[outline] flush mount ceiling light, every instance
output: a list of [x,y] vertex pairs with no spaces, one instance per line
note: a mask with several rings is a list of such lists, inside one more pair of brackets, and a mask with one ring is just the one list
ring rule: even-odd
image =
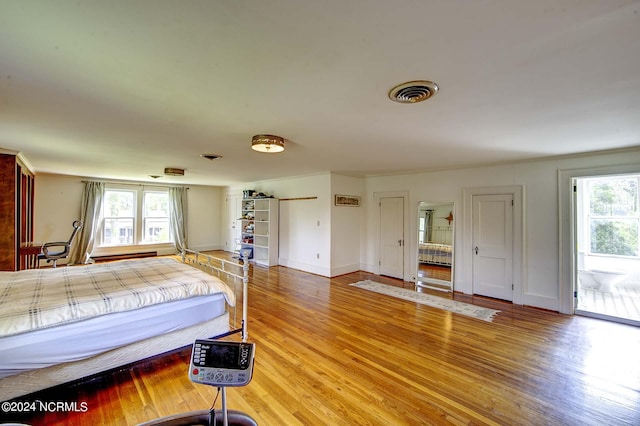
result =
[[252,139],[252,148],[253,150],[265,153],[276,153],[284,151],[284,140],[282,137],[273,135],[255,135]]
[[411,81],[396,86],[392,88],[388,95],[391,100],[400,103],[416,103],[424,101],[436,95],[438,91],[438,86],[434,83],[430,81]]
[[165,168],[164,170],[164,174],[170,176],[183,176],[184,174],[184,169],[176,168]]

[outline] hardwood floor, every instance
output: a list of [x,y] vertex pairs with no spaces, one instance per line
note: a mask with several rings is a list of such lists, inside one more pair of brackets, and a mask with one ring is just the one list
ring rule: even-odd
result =
[[[247,387],[227,389],[228,408],[246,412],[261,425],[394,425],[441,424],[624,425],[640,424],[640,328],[583,317],[572,317],[482,298],[459,295],[448,296],[458,300],[501,310],[492,323],[481,321],[351,287],[347,284],[366,279],[413,288],[412,284],[360,272],[329,279],[282,267],[253,268],[249,297],[249,340],[257,344],[254,377]],[[22,421],[33,425],[78,424],[131,425],[173,414],[210,408],[217,389],[191,383],[187,376],[190,348],[84,383],[17,399],[86,403],[86,412],[54,412],[10,417],[0,411],[5,420]]]
[[423,278],[431,278],[439,280],[447,281],[451,281],[451,266],[436,265],[423,263],[418,264],[418,280],[421,280]]

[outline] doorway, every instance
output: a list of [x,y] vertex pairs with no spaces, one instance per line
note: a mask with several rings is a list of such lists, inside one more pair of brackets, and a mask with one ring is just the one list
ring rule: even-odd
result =
[[574,195],[573,199],[575,216],[575,262],[574,279],[575,313],[614,321],[640,325],[640,207],[639,194],[640,174],[606,175],[577,178],[573,179]]
[[241,195],[237,194],[229,194],[226,199],[226,212],[225,217],[226,225],[225,248],[224,250],[228,252],[234,252],[240,249],[241,231],[241,227],[239,219],[242,215],[242,211],[241,207],[242,199]]
[[[470,272],[466,278],[458,284],[456,278],[456,288],[465,289],[473,294],[487,294],[487,287],[495,287],[500,289],[500,294],[491,292],[490,296],[510,301],[516,304],[523,304],[523,279],[522,274],[523,254],[523,231],[524,227],[523,200],[524,191],[521,185],[463,188],[463,229],[470,230],[464,233],[462,247],[460,251],[463,270]],[[492,241],[485,231],[493,228],[500,229],[503,253],[498,257],[503,256],[500,276],[495,277],[498,284],[479,274],[483,271],[493,273],[487,266],[476,262],[476,245],[478,248],[478,257],[485,253],[490,261],[491,253],[489,249],[494,250],[493,245],[498,246],[496,237],[491,237],[496,241]],[[492,259],[489,263],[498,261]],[[486,207],[484,214],[481,210]],[[479,204],[487,202],[485,206]],[[486,224],[480,223],[487,220]]]
[[480,295],[509,301],[513,301],[513,276],[512,272],[513,242],[513,196],[509,194],[493,194],[489,195],[473,195],[473,267],[472,271],[473,283],[473,293]]
[[380,202],[380,275],[403,279],[404,275],[404,205],[405,200],[404,197],[381,197]]

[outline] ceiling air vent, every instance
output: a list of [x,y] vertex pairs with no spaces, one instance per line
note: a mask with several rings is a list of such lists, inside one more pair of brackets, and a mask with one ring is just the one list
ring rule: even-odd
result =
[[434,83],[430,81],[412,81],[395,86],[389,93],[389,98],[395,102],[404,103],[415,103],[424,101],[434,96],[438,91],[438,86]]
[[213,154],[201,154],[200,156],[203,158],[210,160],[213,160],[218,159],[223,157],[221,155]]

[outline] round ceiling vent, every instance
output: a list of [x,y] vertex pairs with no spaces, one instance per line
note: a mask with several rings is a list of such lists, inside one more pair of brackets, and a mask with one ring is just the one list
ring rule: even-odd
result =
[[404,103],[415,103],[424,101],[434,96],[438,91],[438,86],[434,83],[430,81],[411,81],[395,86],[389,93],[389,98],[395,102]]

